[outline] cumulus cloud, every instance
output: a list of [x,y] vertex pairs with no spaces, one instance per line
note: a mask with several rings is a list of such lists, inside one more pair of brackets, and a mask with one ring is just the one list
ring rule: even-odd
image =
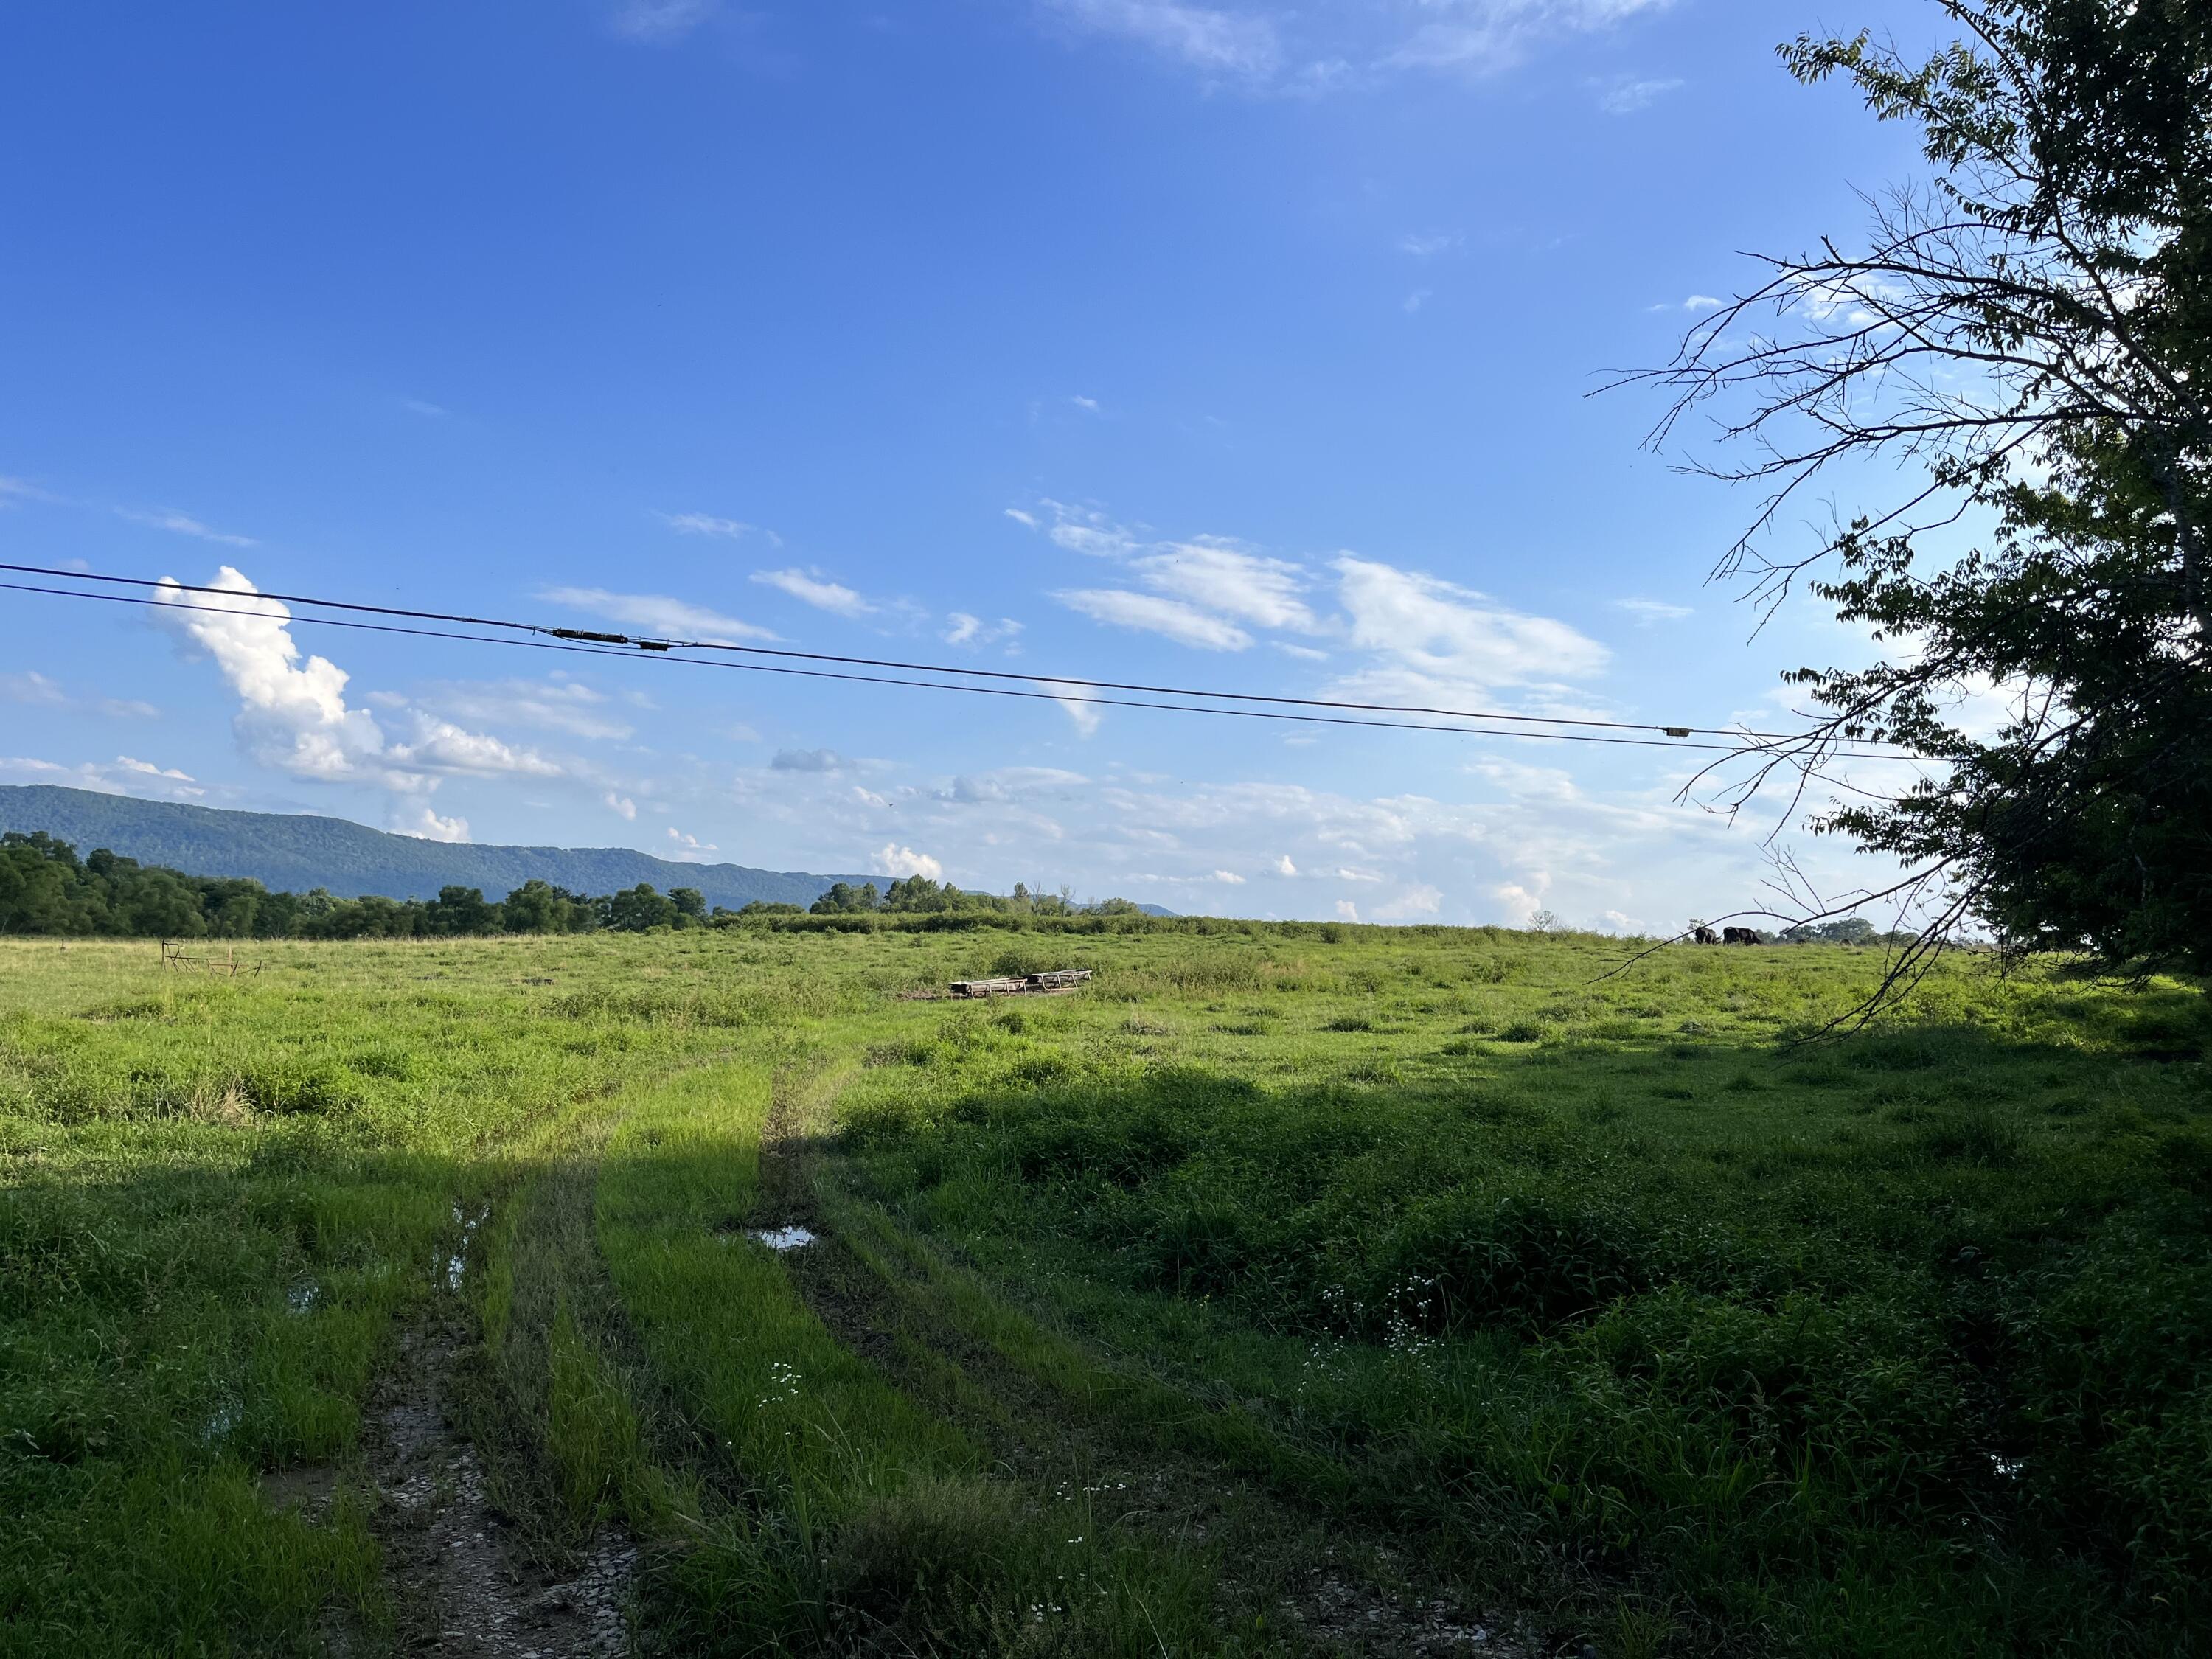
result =
[[769,629],[670,596],[614,592],[605,589],[562,586],[543,590],[538,596],[544,601],[649,631],[653,635],[673,638],[695,636],[707,642],[728,644],[747,640],[774,641],[779,637]]
[[857,617],[876,613],[877,607],[866,602],[856,590],[823,578],[819,571],[794,568],[753,572],[750,580],[775,588],[811,606],[848,617]]
[[1289,854],[1285,854],[1279,857],[1274,866],[1275,873],[1285,878],[1296,878],[1299,872],[1297,867]]
[[1158,634],[1182,644],[1208,650],[1242,651],[1252,643],[1251,636],[1240,628],[1178,600],[1121,590],[1061,590],[1052,596],[1060,603],[1095,620],[1112,625]]
[[282,602],[263,597],[249,579],[232,567],[223,566],[210,585],[226,597],[221,611],[188,611],[173,607],[185,597],[173,579],[165,578],[150,608],[155,622],[211,659],[242,706],[234,725],[242,745],[257,763],[295,776],[333,781],[382,774],[385,736],[368,709],[348,707],[344,695],[349,675],[324,657],[303,654],[289,631],[289,611]]
[[692,861],[720,849],[716,844],[706,842],[672,826],[666,829],[667,838],[676,845],[676,855],[679,861]]
[[532,750],[514,745],[484,733],[470,732],[449,721],[418,714],[414,741],[388,747],[388,757],[399,764],[423,769],[487,776],[507,775],[547,777],[562,776],[564,769]]
[[635,821],[637,814],[637,809],[634,799],[611,790],[605,793],[603,799],[605,805],[611,810],[628,821]]
[[1443,890],[1433,885],[1423,884],[1404,888],[1392,899],[1371,912],[1374,920],[1385,922],[1401,922],[1434,917],[1441,911],[1443,897]]
[[393,832],[416,838],[449,843],[467,843],[471,838],[467,819],[459,817],[442,817],[424,804],[418,808],[400,811],[392,820]]
[[834,750],[827,749],[800,750],[785,749],[776,752],[770,763],[772,769],[780,771],[812,773],[830,773],[839,770],[844,763],[841,757]]
[[933,881],[942,881],[943,867],[938,860],[906,846],[887,842],[872,858],[871,870],[875,873],[902,878],[919,876]]
[[703,536],[737,540],[756,536],[777,547],[782,546],[781,538],[774,532],[746,522],[706,514],[694,512],[678,514],[661,513],[658,515],[670,529],[680,534]]

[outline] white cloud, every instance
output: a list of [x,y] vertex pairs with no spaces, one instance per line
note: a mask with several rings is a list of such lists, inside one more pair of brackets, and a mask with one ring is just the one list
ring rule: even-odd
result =
[[1088,413],[1095,415],[1102,413],[1102,407],[1097,399],[1078,394],[1070,397],[1070,402],[1079,408]]
[[778,570],[755,571],[750,580],[775,588],[813,607],[852,618],[875,613],[877,607],[866,602],[857,591],[823,577],[819,570],[807,571],[794,568]]
[[1408,293],[1401,303],[1401,309],[1409,314],[1418,313],[1433,295],[1432,289],[1422,288]]
[[0,475],[0,507],[10,507],[23,501],[50,503],[57,502],[59,498],[23,479]]
[[175,800],[195,800],[207,793],[184,773],[121,756],[114,764],[86,762],[72,767],[31,757],[0,757],[0,776],[111,794]]
[[1684,619],[1694,614],[1693,607],[1645,598],[1628,598],[1613,601],[1613,607],[1633,616],[1641,626],[1650,626],[1658,623]]
[[1246,878],[1236,872],[1224,869],[1216,869],[1212,873],[1212,880],[1224,884],[1238,885],[1245,884]]
[[[150,602],[156,623],[210,656],[242,705],[234,724],[241,744],[258,763],[299,777],[334,781],[380,774],[385,736],[368,709],[348,708],[343,693],[349,677],[325,657],[303,655],[289,632],[289,611],[282,602],[261,597],[251,580],[232,567],[223,566],[210,585],[227,598],[222,611],[185,611],[161,599]],[[161,592],[185,599],[173,579],[164,578]]]
[[665,595],[618,593],[602,589],[562,586],[541,591],[540,599],[675,639],[692,635],[710,643],[732,643],[744,640],[773,641],[779,637],[769,629]]
[[1160,544],[1160,550],[1137,558],[1133,563],[1147,586],[1262,628],[1316,631],[1317,621],[1300,595],[1305,585],[1305,571],[1294,563],[1251,552],[1224,538],[1202,538],[1188,542]]
[[550,777],[564,775],[562,768],[530,749],[515,747],[488,734],[469,732],[450,721],[417,713],[415,741],[389,747],[386,752],[390,759],[406,767],[483,776],[513,775]]
[[1374,920],[1385,922],[1401,922],[1436,916],[1441,911],[1443,896],[1442,890],[1434,885],[1422,884],[1404,888],[1395,897],[1370,912]]
[[1178,600],[1124,590],[1063,590],[1053,595],[1059,602],[1097,621],[1128,629],[1155,633],[1182,644],[1208,650],[1242,651],[1252,644],[1251,636],[1243,629]]
[[830,773],[841,769],[845,763],[836,751],[829,749],[799,750],[787,749],[777,751],[771,762],[771,769],[781,771],[818,773]]
[[394,819],[392,828],[398,833],[416,838],[449,843],[467,843],[471,838],[467,819],[459,817],[441,817],[426,805],[410,813],[404,813]]
[[127,756],[118,755],[114,763],[128,771],[149,776],[187,783],[195,782],[191,775],[179,769],[162,768],[154,763]]
[[216,530],[181,513],[169,510],[142,511],[118,507],[116,511],[119,516],[131,522],[230,546],[247,548],[258,544],[252,538]]
[[67,706],[70,701],[58,683],[33,671],[17,673],[0,674],[0,697],[14,702],[41,707],[59,708]]
[[1463,70],[1480,74],[1505,69],[1521,61],[1540,39],[1566,33],[1599,32],[1638,14],[1663,9],[1670,0],[1424,0],[1424,9],[1437,19],[1421,26],[1386,55],[1391,66]]
[[988,624],[972,614],[958,611],[948,613],[948,625],[940,636],[950,645],[988,645],[1013,639],[1023,631],[1023,624],[1011,618],[1000,618],[995,624]]
[[1083,688],[1050,680],[1042,680],[1036,683],[1053,695],[1076,728],[1079,736],[1088,738],[1100,728],[1103,713],[1097,705],[1082,700],[1089,694]]
[[450,410],[433,401],[415,398],[404,398],[400,400],[401,407],[410,412],[428,419],[441,419],[448,416]]
[[1380,653],[1388,666],[1352,679],[1370,690],[1394,687],[1399,695],[1425,695],[1442,690],[1534,684],[1594,674],[1606,666],[1610,653],[1565,623],[1518,612],[1497,605],[1484,595],[1429,575],[1347,555],[1334,560],[1342,601],[1350,615],[1352,644]]
[[[450,715],[499,724],[525,724],[592,739],[622,739],[633,734],[633,726],[609,712],[610,697],[583,684],[556,676],[544,681],[514,679],[495,682],[434,682],[420,689],[420,700]],[[382,706],[403,706],[407,700],[380,692],[370,694],[367,700]]]
[[673,826],[669,826],[666,830],[667,839],[675,843],[679,861],[688,861],[704,854],[717,852],[720,849],[716,844],[704,842],[696,836],[682,831]]
[[1036,516],[1022,509],[1009,507],[1004,509],[1004,515],[1030,528],[1036,528],[1039,522]]
[[679,534],[704,536],[737,540],[757,536],[778,547],[782,545],[781,538],[775,532],[743,521],[694,512],[672,514],[665,513],[658,514],[669,528]]
[[1460,233],[1431,232],[1407,234],[1401,238],[1396,246],[1400,251],[1413,257],[1424,258],[1458,247],[1463,244],[1465,237]]
[[1270,641],[1271,647],[1282,653],[1301,660],[1324,661],[1328,659],[1328,653],[1321,649],[1280,641]]
[[1344,921],[1357,923],[1361,920],[1357,904],[1350,900],[1337,900],[1334,907],[1336,915]]
[[603,796],[604,803],[611,810],[628,821],[635,821],[637,814],[637,809],[634,799],[609,790]]
[[906,846],[887,842],[872,858],[870,869],[875,873],[897,878],[922,877],[933,881],[942,881],[943,867],[938,860]]
[[684,38],[720,10],[718,0],[621,0],[609,16],[609,27],[621,38],[647,44],[663,44]]
[[1295,878],[1299,874],[1297,867],[1288,854],[1279,856],[1273,867],[1278,875],[1287,878]]
[[1255,81],[1273,76],[1283,65],[1284,52],[1275,23],[1266,15],[1176,3],[1172,0],[1042,0],[1048,11],[1072,24],[1097,33],[1128,40],[1202,72]]
[[1604,113],[1625,117],[1647,109],[1660,98],[1680,88],[1685,83],[1678,78],[1622,78],[1608,84],[1599,93],[1598,106]]

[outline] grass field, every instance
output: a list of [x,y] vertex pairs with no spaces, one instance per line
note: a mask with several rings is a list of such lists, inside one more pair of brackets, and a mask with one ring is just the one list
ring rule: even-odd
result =
[[[1625,947],[1593,937],[1254,925],[1090,932],[750,932],[399,945],[266,945],[250,978],[165,975],[152,945],[0,942],[0,1647],[27,1654],[510,1652],[543,1606],[547,1650],[760,1654],[2180,1654],[2212,1644],[2212,1099],[2202,995],[2168,983],[2132,992],[1954,959],[1885,1027],[1841,1042],[1796,1042],[1872,985],[1879,956],[1840,947],[1666,951],[1611,979]],[[1081,994],[986,1005],[901,1000],[956,975],[1074,964],[1097,970]],[[793,1224],[815,1242],[775,1252],[750,1231]]]

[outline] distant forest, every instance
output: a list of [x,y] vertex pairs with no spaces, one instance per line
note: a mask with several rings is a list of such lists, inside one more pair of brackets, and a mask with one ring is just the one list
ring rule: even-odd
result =
[[698,890],[678,886],[663,893],[647,884],[599,896],[570,892],[540,879],[529,880],[495,902],[477,888],[447,885],[434,900],[401,900],[373,895],[345,899],[320,888],[304,893],[273,891],[251,878],[199,877],[99,850],[80,859],[74,846],[42,832],[0,834],[0,935],[258,939],[428,938],[685,928],[807,915],[864,923],[867,915],[1135,916],[1141,908],[1123,898],[1078,906],[1065,895],[1033,895],[1018,884],[1012,897],[970,892],[920,876],[891,881],[884,890],[840,882],[810,908],[757,901],[735,910],[708,905]]

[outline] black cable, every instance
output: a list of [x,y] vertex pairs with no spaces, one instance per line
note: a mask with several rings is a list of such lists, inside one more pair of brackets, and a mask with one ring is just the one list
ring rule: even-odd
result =
[[[1496,720],[1520,724],[1662,732],[1672,738],[1703,735],[1789,742],[1797,740],[1797,734],[1565,717],[1537,716],[1496,711],[1472,711],[1417,705],[1390,705],[1105,681],[1040,673],[1026,673],[750,646],[713,641],[682,641],[550,627],[543,624],[258,591],[255,597],[360,613],[502,629],[584,642],[660,652],[680,649],[714,651],[913,672],[1177,696],[1388,714],[1426,714],[1456,719]],[[246,597],[231,589],[0,562],[0,570],[147,588],[167,589],[227,597]]]
[[[1301,714],[1285,712],[1075,696],[779,666],[765,664],[670,657],[664,659],[701,666],[853,683],[890,685],[1086,706],[1130,708],[1298,723],[1418,731],[1725,753],[1743,753],[1742,746],[1601,736],[1592,733],[1492,728]],[[139,605],[251,618],[282,625],[296,623],[360,631],[478,643],[634,660],[629,653],[603,643],[575,643],[504,638],[310,616],[271,617],[263,611],[2,582],[0,590],[125,605]],[[228,590],[194,590],[222,592],[230,597],[279,599],[276,594],[244,595]],[[419,614],[363,606],[353,608],[398,615]],[[1850,758],[1894,758],[1889,756],[1861,756],[1844,751]]]

